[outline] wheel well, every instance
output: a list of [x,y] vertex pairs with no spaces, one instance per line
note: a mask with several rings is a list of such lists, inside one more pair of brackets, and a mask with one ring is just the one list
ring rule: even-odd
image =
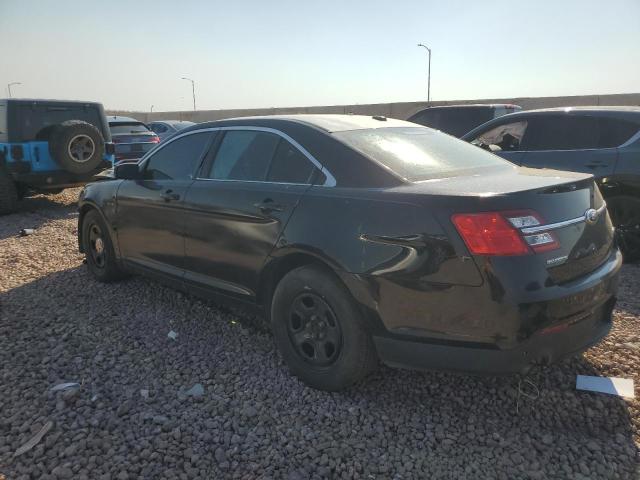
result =
[[335,271],[327,264],[313,255],[302,253],[292,253],[283,258],[277,260],[273,266],[263,275],[259,285],[258,296],[258,303],[263,306],[266,318],[270,321],[271,300],[276,287],[282,278],[291,271],[297,268],[308,265],[317,265],[329,271],[335,276]]

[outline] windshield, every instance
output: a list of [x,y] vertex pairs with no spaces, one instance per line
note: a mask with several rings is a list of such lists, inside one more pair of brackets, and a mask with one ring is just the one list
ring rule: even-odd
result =
[[144,124],[140,122],[109,122],[110,129],[112,134],[129,134],[148,133],[150,132]]
[[408,181],[418,181],[460,175],[466,171],[494,167],[505,167],[513,165],[499,157],[474,146],[438,131],[427,128],[413,127],[402,127],[400,128],[388,128],[344,131],[334,133],[335,136],[348,145],[381,164]]

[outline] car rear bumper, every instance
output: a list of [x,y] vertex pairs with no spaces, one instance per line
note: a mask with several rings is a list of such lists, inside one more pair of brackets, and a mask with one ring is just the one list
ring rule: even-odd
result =
[[102,171],[112,166],[110,162],[104,161],[96,171],[86,174],[73,174],[60,170],[44,172],[13,173],[12,178],[17,182],[28,186],[34,188],[42,190],[64,188],[68,188],[83,185],[96,179]]
[[[502,304],[500,309],[483,308],[483,304],[475,304],[470,307],[475,317],[491,317],[490,326],[503,325],[504,331],[488,330],[484,336],[448,337],[416,329],[397,329],[374,332],[374,340],[379,357],[385,363],[391,366],[415,369],[432,369],[494,374],[524,373],[535,365],[552,363],[581,352],[600,341],[609,332],[612,322],[612,312],[616,302],[619,272],[622,261],[619,251],[614,250],[607,261],[596,270],[572,285],[549,288],[547,298],[542,298],[538,292],[534,301],[508,305]],[[488,340],[493,335],[496,341]],[[458,302],[465,303],[463,297]]]
[[431,369],[490,374],[505,374],[526,373],[532,366],[550,364],[579,353],[596,344],[609,333],[612,323],[612,313],[616,297],[611,297],[609,301],[595,309],[592,314],[560,331],[538,332],[515,348],[506,350],[483,348],[477,345],[451,344],[437,344],[386,337],[374,337],[377,352],[382,361],[390,366],[414,369]]

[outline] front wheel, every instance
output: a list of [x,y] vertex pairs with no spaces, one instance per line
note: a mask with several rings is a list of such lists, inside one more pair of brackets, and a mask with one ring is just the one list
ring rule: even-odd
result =
[[87,265],[91,273],[98,281],[106,283],[116,281],[125,278],[127,275],[118,265],[116,260],[115,253],[111,239],[105,223],[100,214],[96,210],[92,210],[86,213],[82,223],[82,243],[86,258]]
[[640,199],[632,196],[621,195],[607,199],[607,205],[613,224],[616,228],[616,238],[623,255],[624,261],[628,263],[640,261]]
[[276,288],[271,306],[271,318],[276,343],[291,372],[309,386],[322,390],[335,391],[346,388],[363,378],[377,366],[377,357],[371,337],[365,328],[362,317],[345,287],[334,275],[321,267],[313,265],[298,268],[285,275]]

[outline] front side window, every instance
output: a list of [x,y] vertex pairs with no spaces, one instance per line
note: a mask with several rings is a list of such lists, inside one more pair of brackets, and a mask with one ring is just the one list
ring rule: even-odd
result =
[[279,143],[269,169],[266,181],[285,183],[309,184],[315,167],[310,160],[288,141],[281,139]]
[[486,170],[488,168],[514,168],[512,164],[495,155],[441,132],[426,128],[416,127],[384,128],[356,130],[337,132],[332,135],[361,153],[389,169],[408,181],[419,181],[460,175],[465,172]]
[[174,140],[159,149],[148,158],[145,167],[145,179],[156,180],[187,180],[191,179],[196,169],[208,143],[211,133],[209,132],[200,132],[181,137]]
[[504,151],[515,151],[522,150],[522,145],[524,137],[528,127],[528,121],[523,121],[507,123],[495,127],[480,135],[471,141],[472,144],[493,152]]
[[208,178],[226,180],[264,181],[272,158],[280,140],[279,136],[268,132],[245,130],[232,130],[225,133],[214,159]]

